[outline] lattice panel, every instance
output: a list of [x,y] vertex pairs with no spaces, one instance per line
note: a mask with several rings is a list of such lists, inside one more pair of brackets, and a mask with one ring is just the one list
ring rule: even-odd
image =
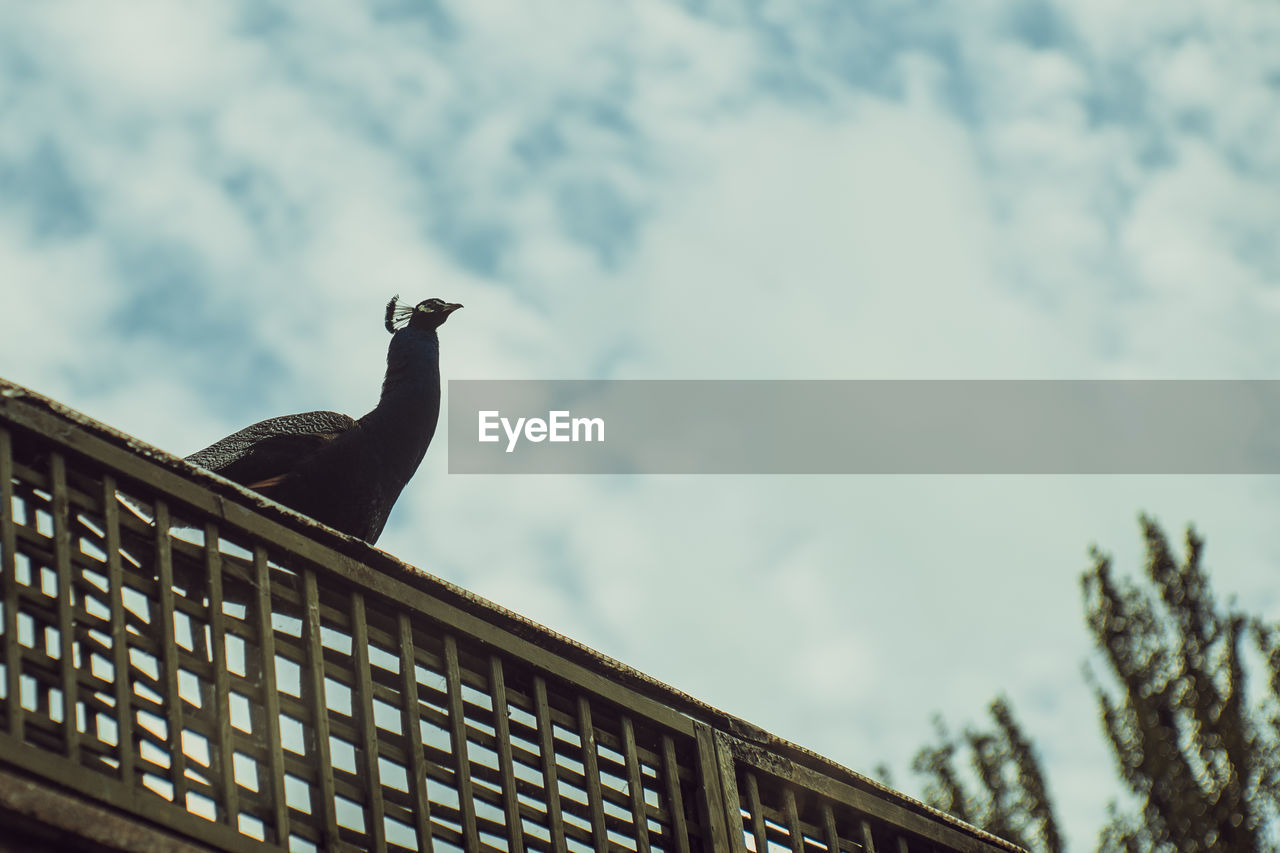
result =
[[197,529],[189,515],[131,482],[126,496],[113,477],[24,435],[20,443],[0,432],[0,474],[9,508],[0,545],[3,598],[3,725],[12,738],[139,789],[250,838],[297,850],[328,850],[337,842],[368,850],[687,851],[700,848],[690,742],[422,615],[339,580],[299,556],[207,521]]
[[[876,850],[870,822],[866,818],[844,812],[831,803],[804,790],[798,791],[790,785],[773,783],[761,774],[748,770],[742,770],[739,781],[742,810],[744,844],[747,850],[801,853],[814,853],[818,851],[839,851],[843,853],[865,853]],[[837,813],[844,819],[837,823]]]
[[736,741],[720,736],[721,744],[738,759],[734,761],[736,790],[741,837],[734,840],[736,850],[775,853],[939,853],[957,849],[956,842],[964,843],[963,850],[988,850],[988,844],[974,839],[962,839],[935,820],[928,820],[913,814],[899,814],[897,820],[888,820],[882,801],[848,789],[840,783]]

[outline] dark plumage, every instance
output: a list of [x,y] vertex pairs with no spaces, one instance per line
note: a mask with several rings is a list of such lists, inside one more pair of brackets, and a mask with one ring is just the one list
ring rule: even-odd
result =
[[388,365],[378,406],[358,420],[327,410],[277,417],[254,424],[190,456],[186,460],[239,483],[338,530],[373,543],[378,539],[393,505],[422,460],[436,428],[440,404],[439,346],[436,329],[461,305],[430,298],[411,308],[393,299],[387,304],[386,327],[393,334],[388,353]]

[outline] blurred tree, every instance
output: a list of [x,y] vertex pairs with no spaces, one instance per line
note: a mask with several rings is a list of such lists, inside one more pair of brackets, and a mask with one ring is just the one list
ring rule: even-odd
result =
[[[924,802],[1029,850],[1058,853],[1064,849],[1040,764],[1032,746],[1014,717],[1008,699],[1000,696],[988,708],[996,727],[990,731],[968,728],[960,739],[948,733],[942,718],[935,718],[939,744],[921,748],[913,760],[912,770],[926,779]],[[979,790],[971,790],[956,765],[957,754],[968,749]]]
[[[1093,567],[1082,576],[1086,622],[1109,672],[1109,687],[1089,670],[1088,677],[1099,703],[1103,728],[1115,755],[1120,778],[1135,799],[1136,813],[1125,813],[1113,802],[1096,848],[1103,853],[1194,853],[1198,851],[1275,852],[1280,810],[1280,625],[1271,625],[1215,601],[1201,561],[1205,541],[1188,528],[1183,560],[1176,560],[1159,525],[1144,515],[1140,520],[1147,551],[1146,580],[1142,585],[1114,577],[1110,557],[1093,548]],[[1045,780],[1032,745],[1015,720],[1008,700],[1000,697],[989,708],[995,727],[992,731],[966,730],[961,741],[938,722],[939,744],[919,750],[912,769],[926,779],[926,802],[1032,850],[1053,853],[1064,849]],[[976,783],[966,783],[955,762],[960,752],[969,753]],[[1265,673],[1251,705],[1247,678],[1250,662]]]

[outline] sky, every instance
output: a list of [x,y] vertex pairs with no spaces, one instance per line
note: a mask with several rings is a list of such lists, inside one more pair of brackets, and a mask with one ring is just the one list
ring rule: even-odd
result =
[[[375,405],[384,363],[383,305],[392,294],[465,303],[441,330],[443,377],[456,379],[1275,379],[1280,367],[1280,249],[1273,232],[1280,210],[1280,6],[1259,0],[1110,2],[686,0],[251,3],[70,0],[0,8],[0,374],[180,456],[264,417],[322,408],[360,415]],[[1280,545],[1269,528],[1280,507],[1276,478],[1211,476],[674,476],[584,477],[449,476],[442,430],[378,546],[864,774],[886,762],[904,791],[920,793],[907,765],[941,711],[953,728],[983,723],[987,703],[1004,692],[1041,752],[1072,849],[1091,850],[1116,776],[1081,669],[1090,654],[1078,583],[1096,543],[1127,573],[1141,569],[1140,511],[1151,513],[1176,541],[1190,522],[1207,538],[1206,564],[1219,594],[1268,619],[1280,619]]]

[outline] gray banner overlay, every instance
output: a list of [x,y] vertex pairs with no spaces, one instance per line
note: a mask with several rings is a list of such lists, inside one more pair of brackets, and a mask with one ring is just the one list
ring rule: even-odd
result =
[[448,381],[449,473],[526,474],[1280,474],[1280,381],[994,381],[650,380],[550,381],[454,380]]

